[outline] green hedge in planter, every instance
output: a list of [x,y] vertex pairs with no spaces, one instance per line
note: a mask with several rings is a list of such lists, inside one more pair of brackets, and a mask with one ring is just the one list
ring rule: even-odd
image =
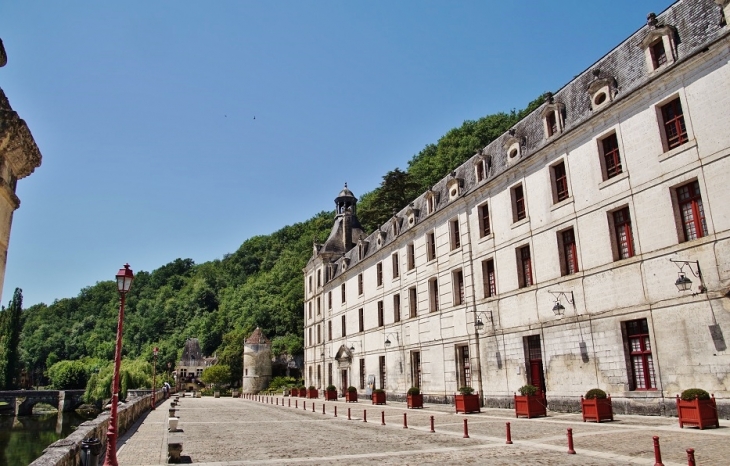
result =
[[409,395],[419,395],[420,393],[420,389],[417,387],[410,387],[407,393]]
[[521,387],[518,390],[522,396],[533,396],[537,393],[538,389],[537,387],[528,384]]
[[326,389],[328,391],[336,391],[336,387],[333,385],[328,385]]
[[584,398],[587,399],[605,399],[608,397],[607,396],[606,392],[600,389],[596,388],[589,390],[586,394]]
[[464,386],[464,387],[459,388],[459,392],[463,395],[471,395],[474,393],[474,389],[473,388],[468,386]]
[[349,386],[347,389],[347,391],[351,393],[356,392],[357,392],[357,388],[353,386]]
[[683,401],[691,401],[696,398],[700,400],[710,400],[710,394],[706,391],[702,389],[696,388],[691,388],[683,391],[680,397]]

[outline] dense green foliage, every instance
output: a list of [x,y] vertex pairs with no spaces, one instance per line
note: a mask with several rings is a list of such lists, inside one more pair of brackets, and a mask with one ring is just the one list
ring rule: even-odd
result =
[[[272,355],[301,354],[303,347],[303,318],[304,294],[302,270],[311,254],[313,241],[324,242],[332,226],[334,212],[320,212],[308,220],[285,227],[269,235],[253,237],[245,241],[237,251],[219,260],[196,264],[190,259],[178,259],[151,272],[137,271],[125,308],[122,388],[151,387],[152,347],[160,348],[157,362],[158,376],[169,378],[168,364],[174,368],[186,338],[198,337],[204,354],[218,356],[220,362],[231,370],[226,384],[241,381],[243,340],[258,326],[272,341]],[[85,288],[76,297],[56,300],[51,304],[38,304],[22,311],[19,350],[22,365],[38,385],[50,379],[54,386],[65,387],[87,381],[87,400],[97,400],[109,397],[119,301],[115,281],[107,280]],[[396,168],[385,175],[380,186],[360,198],[358,215],[365,230],[372,232],[408,203],[474,154],[477,149],[489,143],[542,103],[541,98],[530,103],[525,110],[486,116],[475,121],[467,121],[412,157],[405,171]],[[0,342],[13,341],[7,325],[1,325]],[[10,320],[10,315],[4,312],[0,314],[0,323]],[[7,354],[7,349],[0,356],[0,365]],[[67,362],[84,360],[81,366]]]
[[201,379],[207,384],[215,386],[217,388],[229,382],[231,378],[230,369],[226,364],[217,364],[205,369],[202,374]]

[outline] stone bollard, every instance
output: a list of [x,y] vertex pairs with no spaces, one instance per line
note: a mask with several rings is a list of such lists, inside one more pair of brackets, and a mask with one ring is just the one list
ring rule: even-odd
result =
[[178,426],[179,418],[175,417],[171,417],[169,418],[168,419],[168,430],[171,432],[176,432],[178,428]]

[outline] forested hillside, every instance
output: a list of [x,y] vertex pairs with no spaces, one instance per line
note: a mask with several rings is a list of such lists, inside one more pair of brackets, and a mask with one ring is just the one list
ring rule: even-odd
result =
[[[226,255],[223,259],[197,264],[191,259],[178,259],[151,272],[138,271],[127,301],[124,329],[124,359],[136,360],[142,384],[152,358],[152,347],[159,346],[158,368],[165,371],[168,361],[173,368],[186,337],[198,337],[206,354],[217,353],[222,362],[231,366],[233,381],[242,377],[241,356],[244,337],[258,326],[274,341],[274,352],[300,353],[302,349],[303,281],[301,271],[312,252],[312,240],[324,241],[332,225],[334,212],[320,212],[304,222],[284,227],[271,235],[257,236],[246,240],[236,252]],[[118,296],[115,283],[109,279],[85,288],[76,297],[59,299],[48,305],[38,304],[23,310],[21,318],[20,347],[20,365],[37,380],[51,378],[62,370],[48,370],[55,364],[65,360],[79,361],[75,384],[83,386],[94,373],[106,374],[113,357],[118,307]],[[437,143],[428,145],[411,159],[405,171],[396,168],[385,175],[380,186],[362,196],[358,206],[358,216],[368,233],[385,222],[392,214],[392,209],[400,209],[484,146],[503,133],[543,102],[540,97],[522,111],[490,115],[475,121],[465,121],[461,127],[450,130]],[[0,322],[7,321],[7,311],[3,311]],[[60,375],[50,382],[60,385]],[[8,341],[1,333],[0,341]],[[6,356],[0,350],[0,360]]]

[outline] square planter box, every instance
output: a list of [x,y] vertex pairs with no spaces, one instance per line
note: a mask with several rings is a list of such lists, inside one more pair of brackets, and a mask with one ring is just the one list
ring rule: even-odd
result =
[[407,408],[423,408],[423,397],[422,393],[417,395],[407,395]]
[[585,399],[581,395],[581,407],[583,419],[583,422],[590,421],[594,421],[598,423],[608,420],[614,421],[610,395],[605,399]]
[[325,396],[325,401],[337,401],[337,391],[335,390],[329,391],[327,390],[324,392]]
[[290,389],[290,396],[293,397],[297,397],[298,395],[298,390],[297,388],[294,388]]
[[358,400],[358,393],[356,392],[345,391],[345,396],[346,402],[357,402]]
[[464,395],[455,395],[455,405],[456,413],[462,412],[463,414],[470,413],[480,413],[480,400],[478,394]]
[[702,400],[696,399],[689,401],[680,400],[679,394],[676,399],[680,428],[682,428],[686,425],[699,427],[700,430],[710,426],[719,427],[717,409],[715,399],[713,394],[710,400]]
[[318,398],[318,390],[316,389],[307,389],[307,398],[314,399]]
[[542,416],[546,416],[546,401],[544,397],[540,396],[523,396],[514,394],[515,412],[515,417],[524,416],[528,418]]
[[373,392],[372,395],[372,404],[377,405],[381,405],[386,404],[386,401],[385,392]]
[[307,390],[306,388],[304,389],[300,389],[299,392],[299,397],[306,398],[307,396]]

